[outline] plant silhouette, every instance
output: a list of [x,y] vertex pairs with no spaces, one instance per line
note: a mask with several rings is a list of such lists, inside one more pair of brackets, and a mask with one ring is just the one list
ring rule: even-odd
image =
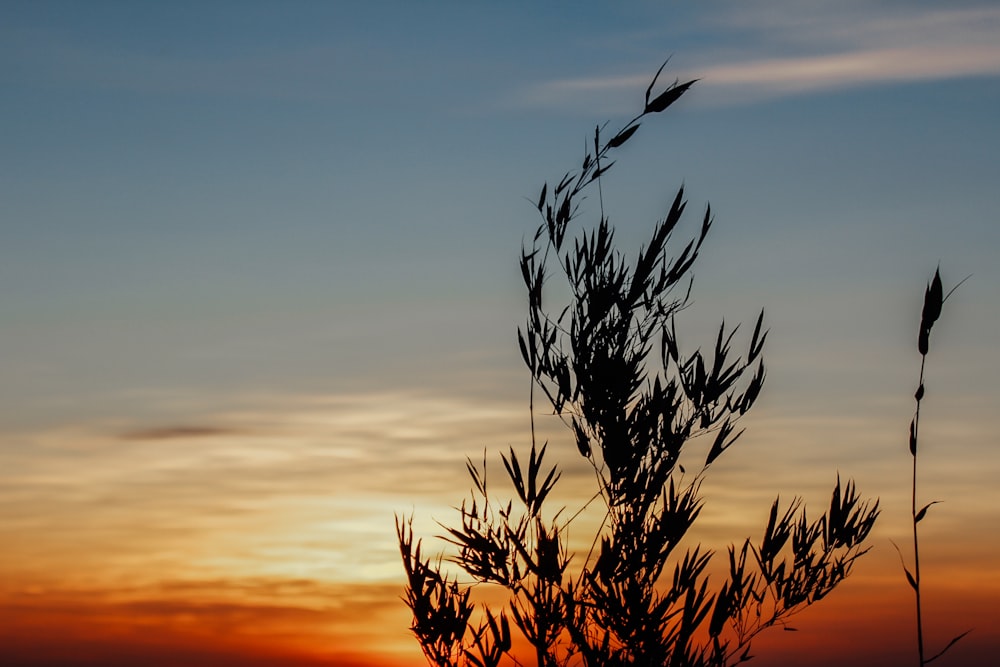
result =
[[[642,122],[672,106],[696,81],[675,82],[654,95],[662,64],[646,91],[643,111],[607,139],[599,126],[579,168],[542,187],[536,205],[541,221],[530,244],[522,248],[520,267],[528,298],[528,316],[518,335],[519,348],[531,375],[531,448],[525,455],[511,449],[500,457],[516,498],[501,502],[488,489],[485,464],[466,463],[473,487],[455,526],[442,525],[456,554],[450,559],[471,583],[443,571],[443,557],[427,558],[408,518],[397,517],[396,528],[407,581],[404,600],[413,613],[412,629],[429,663],[437,666],[523,664],[529,653],[539,667],[653,665],[681,667],[733,665],[750,659],[751,639],[825,596],[850,574],[878,515],[878,502],[861,501],[852,482],[842,485],[838,475],[827,513],[811,521],[798,498],[784,507],[774,500],[761,538],[728,547],[728,571],[721,586],[711,588],[707,569],[713,554],[699,546],[678,548],[702,511],[701,483],[711,466],[741,436],[736,423],[756,402],[766,377],[761,355],[767,334],[760,312],[744,357],[732,354],[737,327],[720,326],[710,352],[682,353],[674,323],[689,301],[692,267],[713,223],[707,208],[697,234],[674,256],[667,246],[686,209],[683,187],[678,190],[665,217],[655,224],[650,239],[631,263],[615,247],[613,230],[602,208],[595,229],[573,232],[585,191],[596,186],[602,201],[601,182],[613,165],[612,154],[634,137]],[[593,500],[603,502],[604,516],[590,551],[572,567],[565,534],[573,518],[542,511],[561,473],[545,462],[547,446],[536,441],[534,418],[536,388],[573,434],[579,454],[593,467],[596,488]],[[472,601],[472,586],[489,583],[506,591],[508,602],[500,608]],[[568,304],[549,305],[551,277],[564,278]],[[685,471],[680,455],[695,451],[704,442],[696,471]],[[515,651],[512,624],[530,649]]]
[[934,500],[917,509],[917,497],[918,445],[921,407],[925,392],[925,369],[931,330],[941,314],[944,302],[967,278],[962,280],[946,294],[944,294],[940,271],[936,269],[933,280],[926,286],[918,337],[918,350],[921,356],[921,362],[918,387],[914,395],[916,405],[914,415],[909,426],[909,449],[912,461],[911,512],[913,552],[913,572],[903,564],[904,574],[915,595],[916,631],[919,667],[930,663],[945,654],[951,647],[968,634],[971,630],[966,631],[952,638],[946,646],[931,657],[926,657],[923,623],[923,616],[921,592],[921,575],[918,524],[925,518],[930,507],[942,501]]

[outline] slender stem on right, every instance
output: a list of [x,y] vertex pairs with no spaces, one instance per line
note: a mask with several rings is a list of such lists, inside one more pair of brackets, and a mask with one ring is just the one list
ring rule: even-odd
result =
[[[917,453],[919,449],[915,446],[913,451],[911,509],[913,533],[914,563],[914,586],[916,606],[916,615],[919,667],[925,666],[920,584],[921,578],[919,553],[917,507]],[[914,418],[914,431],[913,435],[914,443],[918,443],[920,410],[922,395],[916,399],[916,410]],[[924,387],[924,370],[926,358],[926,353],[922,357],[918,387]]]

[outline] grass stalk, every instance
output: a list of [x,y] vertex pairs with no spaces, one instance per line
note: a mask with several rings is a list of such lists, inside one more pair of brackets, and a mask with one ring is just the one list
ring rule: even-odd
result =
[[922,615],[921,590],[920,586],[921,578],[918,525],[917,492],[918,468],[917,444],[919,433],[919,422],[921,402],[923,397],[924,375],[926,360],[926,353],[922,354],[918,390],[916,394],[916,405],[911,438],[912,468],[911,503],[911,513],[914,560],[914,566],[912,586],[915,593],[916,625],[919,662],[920,667],[926,664],[925,660]]
[[917,496],[920,411],[925,392],[925,370],[931,329],[940,316],[944,302],[967,278],[959,282],[948,294],[944,294],[939,271],[936,271],[931,283],[926,287],[918,340],[918,350],[921,355],[921,362],[918,387],[914,395],[916,404],[914,416],[910,424],[909,447],[912,459],[911,512],[913,543],[913,573],[904,566],[904,572],[915,595],[916,627],[918,658],[918,667],[923,667],[945,654],[951,647],[972,630],[966,631],[955,637],[940,651],[931,657],[926,657],[923,621],[922,615],[921,578],[918,523],[924,519],[929,508],[940,501],[931,501],[918,509]]

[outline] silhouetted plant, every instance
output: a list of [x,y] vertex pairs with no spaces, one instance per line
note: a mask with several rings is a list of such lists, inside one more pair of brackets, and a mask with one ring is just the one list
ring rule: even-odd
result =
[[[828,512],[811,522],[798,498],[783,509],[775,499],[761,539],[728,548],[728,574],[719,588],[710,587],[707,569],[713,554],[697,545],[680,553],[678,547],[703,508],[699,489],[707,470],[741,435],[735,425],[757,400],[765,378],[763,312],[757,319],[744,360],[730,353],[737,328],[720,327],[711,352],[682,354],[673,319],[689,302],[691,270],[713,221],[707,208],[697,235],[673,258],[667,245],[686,208],[682,187],[633,263],[614,247],[614,232],[602,208],[595,230],[569,233],[586,189],[600,182],[614,163],[608,156],[633,137],[645,117],[665,111],[696,82],[676,82],[652,97],[662,66],[646,91],[644,110],[606,141],[599,126],[578,170],[566,173],[553,188],[543,184],[536,206],[542,220],[529,247],[522,248],[520,267],[528,298],[528,322],[517,332],[520,350],[531,375],[531,447],[525,464],[512,447],[501,459],[517,500],[499,501],[488,492],[486,466],[466,462],[474,488],[459,508],[459,526],[442,526],[457,553],[451,560],[473,580],[463,585],[423,558],[410,521],[397,518],[397,532],[408,579],[405,599],[414,616],[412,629],[431,664],[495,666],[506,656],[521,664],[513,655],[510,620],[528,643],[540,667],[574,664],[596,667],[628,665],[724,666],[749,660],[751,639],[830,593],[850,572],[878,515],[878,503],[861,502],[851,481],[842,486],[838,475]],[[565,536],[573,517],[543,514],[543,507],[561,474],[545,464],[546,445],[535,442],[534,389],[538,387],[573,434],[577,448],[593,469],[605,516],[589,554],[571,571]],[[507,590],[510,601],[498,612],[482,604],[479,625],[471,625],[470,585],[493,584]],[[697,472],[687,474],[679,458],[699,436],[707,436],[707,452]],[[549,278],[560,273],[568,285],[569,303],[554,309],[547,305]]]
[[914,559],[912,572],[903,564],[904,573],[909,584],[915,593],[916,629],[919,665],[922,667],[945,654],[951,647],[971,631],[966,631],[955,637],[940,651],[929,658],[925,658],[925,648],[921,596],[921,574],[918,532],[918,524],[925,518],[930,507],[942,501],[932,501],[917,509],[917,484],[918,442],[920,419],[920,410],[925,391],[924,374],[931,330],[941,314],[944,302],[964,280],[954,287],[947,295],[943,294],[943,289],[939,270],[936,270],[933,280],[926,286],[918,337],[918,350],[921,355],[921,363],[918,387],[914,395],[916,404],[914,416],[911,421],[909,431],[909,449],[912,460],[911,513],[912,522],[913,554]]

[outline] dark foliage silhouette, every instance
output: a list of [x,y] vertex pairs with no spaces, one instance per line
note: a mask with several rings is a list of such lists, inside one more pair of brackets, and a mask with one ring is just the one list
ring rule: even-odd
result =
[[[662,65],[646,91],[643,111],[607,139],[599,126],[579,168],[566,173],[554,186],[543,185],[536,206],[542,220],[529,244],[522,249],[520,267],[528,298],[528,320],[518,332],[519,349],[531,374],[531,448],[520,455],[512,448],[500,457],[516,498],[501,502],[488,489],[485,463],[466,462],[473,490],[459,508],[457,526],[443,526],[455,555],[449,559],[471,582],[443,571],[443,558],[426,558],[413,534],[412,519],[397,518],[396,528],[407,579],[405,600],[413,613],[412,629],[430,663],[438,666],[522,664],[529,653],[539,667],[578,664],[594,667],[631,665],[724,666],[749,660],[752,638],[826,596],[851,572],[878,515],[878,502],[861,501],[852,482],[842,485],[838,475],[827,512],[811,521],[798,498],[784,507],[775,499],[761,538],[728,547],[728,570],[720,586],[710,586],[708,571],[713,554],[699,546],[678,548],[703,508],[700,486],[711,465],[739,438],[738,421],[754,405],[766,377],[761,355],[767,334],[760,313],[743,357],[731,352],[737,328],[720,327],[710,350],[683,354],[674,321],[689,302],[692,269],[713,222],[707,208],[697,233],[676,255],[667,247],[687,207],[682,187],[633,262],[615,248],[613,229],[603,211],[602,180],[614,163],[610,156],[634,137],[642,121],[671,107],[695,82],[675,82],[653,96]],[[596,489],[592,502],[603,502],[604,517],[589,552],[571,561],[565,534],[576,516],[542,511],[561,473],[544,462],[548,446],[535,441],[535,389],[573,434],[578,452],[593,467]],[[601,211],[594,229],[573,231],[586,190],[596,186]],[[472,587],[487,584],[506,590],[508,603],[500,608],[472,601]],[[529,649],[515,652],[512,624]],[[550,305],[551,293],[568,294],[568,303]],[[566,282],[554,291],[549,282],[556,275]]]
[[921,591],[921,574],[918,532],[918,525],[927,515],[929,508],[941,501],[932,501],[917,509],[917,498],[918,441],[920,421],[920,410],[925,392],[924,374],[932,327],[939,318],[945,301],[964,280],[957,285],[945,296],[939,270],[937,270],[932,280],[926,287],[918,336],[918,350],[921,356],[921,362],[918,387],[914,395],[916,404],[914,416],[911,421],[909,429],[909,449],[912,460],[911,513],[913,549],[913,571],[903,565],[907,581],[915,593],[916,630],[919,666],[922,667],[942,656],[956,643],[971,631],[966,631],[955,637],[941,650],[932,656],[926,658]]

